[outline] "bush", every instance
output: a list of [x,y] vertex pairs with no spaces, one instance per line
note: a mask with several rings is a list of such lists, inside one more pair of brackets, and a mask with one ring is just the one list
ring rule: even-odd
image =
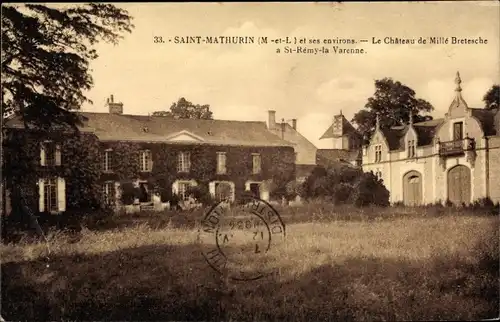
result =
[[286,190],[286,197],[288,201],[293,200],[298,196],[303,197],[304,193],[303,184],[294,180],[287,183],[285,188]]
[[386,207],[390,205],[389,200],[390,193],[383,184],[382,180],[378,178],[371,172],[367,173],[363,173],[361,177],[357,182],[353,191],[352,198],[352,203],[357,206],[360,207],[371,205]]
[[364,173],[358,168],[354,168],[347,165],[342,165],[327,168],[316,167],[301,187],[305,198],[308,199],[323,198],[331,200],[335,204],[353,204],[360,207],[370,205],[385,206],[389,206],[389,192],[385,187],[382,180],[377,178],[373,173]]
[[354,190],[352,185],[345,183],[340,183],[334,187],[333,196],[333,201],[336,205],[348,203],[351,196]]
[[121,188],[122,192],[121,197],[121,201],[123,205],[132,205],[134,202],[134,200],[137,196],[137,188],[130,182],[126,182],[121,184]]
[[192,186],[187,189],[186,194],[188,195],[192,195],[197,201],[198,202],[204,205],[209,205],[213,204],[214,201],[206,185],[198,185],[196,186]]

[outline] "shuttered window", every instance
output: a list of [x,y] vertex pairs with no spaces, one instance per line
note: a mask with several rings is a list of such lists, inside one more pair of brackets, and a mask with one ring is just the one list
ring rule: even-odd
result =
[[66,211],[66,194],[65,179],[60,177],[56,178],[52,177],[50,178],[45,178],[39,179],[38,183],[39,191],[39,211],[42,212],[57,213]]

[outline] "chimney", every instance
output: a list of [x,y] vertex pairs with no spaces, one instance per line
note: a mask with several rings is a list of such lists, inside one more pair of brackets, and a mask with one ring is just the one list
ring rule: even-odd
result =
[[297,119],[292,119],[292,126],[294,130],[297,130]]
[[276,126],[276,122],[275,118],[276,112],[273,110],[269,110],[268,113],[268,129],[274,129]]
[[114,98],[113,95],[109,95],[111,96],[107,99],[107,104],[109,111],[110,114],[123,114],[123,103],[118,103],[114,102]]

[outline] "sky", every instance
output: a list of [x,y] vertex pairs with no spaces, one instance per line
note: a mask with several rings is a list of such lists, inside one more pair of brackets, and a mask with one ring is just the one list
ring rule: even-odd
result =
[[[116,45],[101,43],[95,47],[100,57],[91,63],[94,86],[87,94],[94,104],[83,106],[82,111],[106,112],[105,101],[113,93],[115,101],[123,102],[125,114],[146,114],[161,110],[169,110],[172,103],[183,97],[196,104],[210,104],[215,119],[258,121],[267,121],[267,110],[276,110],[276,119],[288,121],[295,118],[300,132],[319,148],[332,148],[331,142],[319,139],[340,111],[349,119],[366,104],[367,99],[375,92],[374,81],[386,77],[399,81],[413,89],[418,97],[429,101],[435,108],[433,117],[443,117],[454,96],[454,81],[457,70],[461,73],[463,94],[470,107],[483,107],[482,97],[493,84],[500,82],[499,52],[500,8],[498,2],[340,3],[312,3],[129,3],[116,5],[126,9],[133,18],[135,29]],[[333,45],[299,45],[310,48],[329,47],[330,54],[276,53],[277,48],[284,49],[284,44],[251,45],[201,44],[177,44],[167,41],[177,36],[247,36],[275,38],[292,37],[324,40],[338,37],[358,40],[356,45],[338,45],[344,48],[364,48],[365,54],[333,54]],[[419,44],[383,44],[385,37],[419,39],[433,37],[487,39],[487,44],[443,45]],[[154,36],[161,36],[165,43],[153,43]],[[382,44],[372,44],[372,37],[382,40]],[[368,39],[369,43],[359,43],[359,39]]]

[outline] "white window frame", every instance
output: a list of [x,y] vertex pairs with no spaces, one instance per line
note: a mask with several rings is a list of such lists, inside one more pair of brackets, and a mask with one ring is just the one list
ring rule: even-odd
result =
[[190,156],[190,152],[183,151],[178,153],[177,162],[177,172],[182,173],[186,173],[190,172],[191,164]]
[[151,172],[152,170],[152,154],[150,150],[141,150],[139,154],[139,158],[140,170],[142,172]]
[[217,174],[226,174],[227,172],[227,157],[226,152],[217,152]]
[[213,198],[220,201],[217,195],[217,190],[216,188],[217,184],[225,184],[229,185],[231,189],[230,194],[229,201],[234,203],[235,199],[235,186],[234,182],[231,181],[217,180],[209,183],[209,190]]
[[[107,181],[103,183],[102,190],[102,196],[105,203],[115,203],[116,201],[116,187],[114,182],[110,181]],[[112,193],[111,195],[109,194]]]
[[[252,153],[252,173],[255,174],[260,174],[262,170],[262,159],[260,154],[258,153]],[[255,161],[258,160],[258,162]]]
[[[41,178],[38,180],[39,196],[39,212],[48,212],[54,214],[66,211],[66,188],[65,179],[61,177],[51,177],[49,178]],[[55,194],[54,197],[48,195],[50,194]],[[55,191],[51,190],[55,188]]]
[[[188,199],[189,196],[186,193],[189,188],[193,186],[193,184],[189,181],[178,181],[177,186],[177,194],[180,198],[180,200],[184,201]],[[184,187],[182,190],[181,187]]]
[[[61,148],[60,144],[58,144],[50,140],[45,140],[47,141],[42,142],[40,148],[40,165],[44,167],[60,166],[62,157],[61,154]],[[53,148],[53,155],[49,155],[49,151]]]
[[112,172],[113,151],[112,149],[111,149],[107,149],[104,151],[102,167],[104,172]]

